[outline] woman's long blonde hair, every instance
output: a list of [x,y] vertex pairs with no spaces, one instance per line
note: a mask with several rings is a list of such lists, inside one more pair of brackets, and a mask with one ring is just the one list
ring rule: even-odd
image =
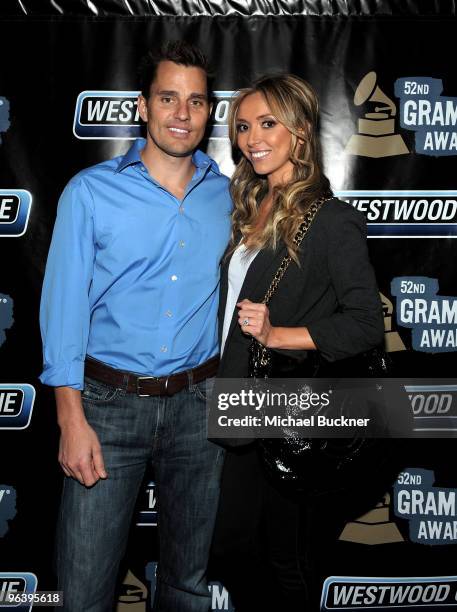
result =
[[268,189],[267,178],[256,174],[250,162],[243,156],[237,165],[231,180],[230,188],[233,201],[231,251],[235,249],[240,233],[244,241],[249,241],[250,248],[276,248],[279,239],[283,240],[292,258],[298,263],[297,248],[293,240],[308,208],[315,200],[323,196],[332,196],[328,179],[322,172],[320,162],[320,150],[317,133],[318,109],[317,95],[309,84],[294,74],[264,76],[254,83],[252,87],[240,90],[232,103],[229,115],[229,133],[232,146],[237,147],[237,115],[241,103],[247,96],[257,92],[262,94],[276,119],[291,132],[290,160],[294,166],[291,180],[286,184],[277,186],[274,191],[272,210],[261,233],[255,232],[254,229],[258,206]]

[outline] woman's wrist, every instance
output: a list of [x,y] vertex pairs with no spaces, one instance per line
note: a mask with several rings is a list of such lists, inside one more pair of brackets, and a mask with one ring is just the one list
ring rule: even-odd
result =
[[273,349],[304,350],[315,350],[316,348],[314,342],[309,333],[307,327],[295,327],[291,328],[287,327],[278,327],[273,326],[272,325],[267,337],[266,347]]
[[271,326],[269,333],[268,332],[266,347],[272,349],[277,348],[281,348],[280,343],[280,332],[278,331],[282,328]]

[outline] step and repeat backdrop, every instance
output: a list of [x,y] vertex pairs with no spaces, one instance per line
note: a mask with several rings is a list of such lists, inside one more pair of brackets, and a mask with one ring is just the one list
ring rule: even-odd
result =
[[[336,194],[367,216],[370,255],[375,268],[384,309],[385,341],[397,377],[424,377],[424,388],[410,391],[411,409],[417,427],[454,431],[457,427],[457,385],[427,386],[427,378],[454,377],[456,372],[457,330],[457,74],[454,69],[456,18],[447,3],[374,3],[338,6],[334,3],[287,3],[268,16],[269,4],[252,4],[250,11],[232,3],[207,2],[204,7],[183,3],[178,16],[176,6],[132,2],[69,2],[28,3],[19,0],[0,7],[0,595],[9,589],[44,590],[54,589],[53,540],[62,476],[57,464],[58,434],[52,390],[38,383],[42,359],[38,320],[40,291],[59,195],[68,180],[80,169],[126,152],[133,139],[143,134],[137,108],[136,68],[141,55],[168,40],[185,39],[200,45],[214,64],[214,104],[204,149],[217,160],[223,172],[230,176],[234,167],[227,129],[227,116],[234,91],[267,72],[292,72],[308,80],[318,92],[321,108],[321,138],[326,170]],[[319,523],[310,515],[309,539],[313,550],[311,580],[317,609],[437,609],[439,605],[456,605],[457,479],[455,441],[449,438],[415,441],[396,480],[386,485],[384,496],[370,511],[337,528],[339,505],[319,500]],[[131,612],[151,610],[155,585],[158,507],[152,471],[143,485],[119,586],[118,611]],[[216,574],[211,587],[213,610],[233,610],[230,598]],[[367,488],[381,476],[373,472]]]

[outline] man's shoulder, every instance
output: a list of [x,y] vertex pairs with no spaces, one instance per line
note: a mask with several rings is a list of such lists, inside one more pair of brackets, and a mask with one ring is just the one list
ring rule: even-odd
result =
[[224,186],[228,191],[230,183],[230,178],[227,176],[221,173],[217,173],[213,172],[213,177],[219,181],[220,181],[220,184]]
[[68,181],[68,185],[72,187],[77,187],[85,184],[90,185],[91,182],[105,179],[109,176],[114,175],[119,163],[121,156],[119,156],[112,159],[100,162],[81,170]]
[[210,178],[211,183],[216,187],[218,193],[223,196],[224,199],[232,205],[232,202],[230,194],[230,178],[221,172],[215,161],[214,161],[215,166],[213,165],[211,166],[209,171],[206,176]]

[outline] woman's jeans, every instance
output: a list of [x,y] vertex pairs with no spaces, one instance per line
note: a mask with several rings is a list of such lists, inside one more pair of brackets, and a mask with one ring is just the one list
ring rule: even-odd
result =
[[99,436],[108,477],[89,488],[70,478],[65,478],[57,535],[57,550],[58,588],[64,592],[64,612],[107,612],[113,609],[113,599],[119,565],[125,551],[134,507],[147,464],[151,461],[154,467],[158,504],[159,560],[154,612],[206,612],[211,608],[206,573],[210,545],[218,503],[220,475],[223,459],[223,450],[207,440],[205,392],[207,380],[197,384],[170,397],[140,397],[87,378],[82,401],[88,422]]

